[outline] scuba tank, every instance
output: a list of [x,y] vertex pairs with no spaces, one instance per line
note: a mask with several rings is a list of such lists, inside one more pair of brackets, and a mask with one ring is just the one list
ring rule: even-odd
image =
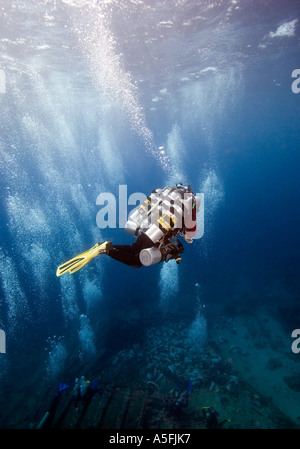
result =
[[167,187],[163,189],[155,189],[146,200],[133,210],[125,226],[125,232],[133,235],[137,237],[140,232],[144,233],[151,239],[154,244],[160,242],[162,238],[172,231],[171,234],[176,235],[184,228],[185,224],[184,216],[189,214],[185,212],[191,210],[194,197],[189,187],[184,187],[179,184],[173,187]]
[[193,209],[195,198],[189,186],[185,187],[181,184],[176,184],[176,186],[159,189],[154,190],[139,206],[132,211],[125,226],[125,232],[137,237],[142,233],[146,235],[153,243],[153,247],[148,248],[141,250],[139,257],[142,265],[147,266],[153,265],[161,262],[162,260],[167,261],[172,258],[176,258],[176,262],[180,263],[179,253],[184,251],[179,250],[178,253],[170,248],[167,243],[164,247],[162,242],[169,242],[172,237],[176,238],[178,234],[182,234],[185,239],[190,243],[192,241],[187,233],[186,225],[185,221],[190,221],[191,212]]
[[162,261],[162,254],[160,250],[156,247],[152,247],[152,248],[143,249],[140,253],[139,255],[140,261],[144,266],[148,266],[156,264]]

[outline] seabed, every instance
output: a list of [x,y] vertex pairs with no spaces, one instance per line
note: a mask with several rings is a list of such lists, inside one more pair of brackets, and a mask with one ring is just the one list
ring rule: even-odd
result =
[[[61,393],[59,403],[48,425],[52,429],[206,429],[201,407],[212,407],[219,412],[219,421],[224,429],[291,429],[300,427],[300,391],[297,373],[297,356],[283,346],[286,336],[281,326],[266,308],[261,308],[255,316],[249,318],[241,315],[234,318],[219,317],[212,329],[205,345],[200,349],[187,338],[187,323],[173,320],[148,330],[144,346],[137,344],[122,350],[101,365],[101,371],[97,372],[96,365],[89,367],[84,375],[90,382],[97,381],[97,387],[88,389],[86,395],[75,399],[72,385]],[[178,410],[174,410],[174,403],[187,388],[191,381],[192,389],[185,396],[182,407]],[[44,411],[50,408],[56,393],[55,388],[45,398]],[[44,414],[40,407],[39,413],[32,417],[31,426],[37,426]]]

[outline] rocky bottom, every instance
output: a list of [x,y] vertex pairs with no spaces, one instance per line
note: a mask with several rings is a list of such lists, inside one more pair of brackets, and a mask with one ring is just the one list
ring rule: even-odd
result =
[[[295,378],[290,375],[282,376],[280,371],[283,367],[279,353],[264,353],[263,370],[260,364],[260,344],[263,339],[259,332],[253,332],[253,339],[245,326],[245,321],[239,317],[236,321],[223,317],[213,328],[213,335],[200,345],[191,337],[186,322],[170,323],[149,329],[143,344],[135,344],[118,352],[102,365],[100,372],[92,368],[80,381],[83,387],[75,389],[75,383],[60,393],[53,415],[46,419],[46,426],[55,428],[160,429],[186,429],[225,428],[244,429],[261,428],[266,429],[299,427],[297,419],[281,406],[280,397],[287,397],[288,392],[292,395],[296,405],[300,404],[299,397],[295,397]],[[277,379],[272,389],[264,388],[264,383],[260,384],[258,380],[272,378]],[[241,330],[247,337],[247,345],[240,334]],[[266,322],[262,331],[265,335]]]

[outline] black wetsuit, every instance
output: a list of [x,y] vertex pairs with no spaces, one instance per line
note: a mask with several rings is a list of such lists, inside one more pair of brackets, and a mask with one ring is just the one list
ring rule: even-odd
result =
[[[139,255],[142,250],[148,248],[155,246],[150,238],[145,234],[141,233],[135,242],[131,245],[115,245],[111,244],[106,251],[106,255],[118,261],[131,266],[132,267],[139,268],[143,266],[139,259]],[[184,252],[183,246],[180,241],[177,241],[177,244],[173,243],[162,247],[162,254],[163,260],[170,253],[174,258],[178,257],[180,253]]]
[[107,249],[106,254],[110,257],[123,263],[131,266],[139,269],[142,265],[139,258],[139,253],[144,249],[148,248],[153,247],[153,242],[147,235],[142,233],[132,245],[113,245]]

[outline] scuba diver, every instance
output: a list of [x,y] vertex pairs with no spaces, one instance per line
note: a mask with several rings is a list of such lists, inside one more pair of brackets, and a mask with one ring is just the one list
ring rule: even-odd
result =
[[61,383],[49,409],[46,411],[43,417],[36,427],[36,429],[40,429],[49,428],[52,426],[54,420],[54,416],[59,405],[61,400],[62,392],[68,389],[70,387],[64,383]]
[[179,183],[174,186],[154,190],[130,215],[125,227],[126,232],[133,235],[138,239],[131,245],[115,245],[110,241],[95,244],[91,249],[79,255],[58,267],[56,273],[57,277],[68,272],[72,274],[79,270],[98,255],[104,254],[120,262],[136,268],[153,265],[162,262],[167,262],[174,258],[178,264],[181,260],[181,255],[184,251],[182,243],[178,239],[179,235],[183,237],[187,243],[192,243],[197,227],[196,215],[200,206],[200,199],[194,195],[190,187]]
[[187,389],[182,389],[180,392],[176,391],[168,398],[168,407],[170,415],[178,419],[180,418],[182,411],[182,409],[187,407],[188,406],[189,398],[191,392],[192,386],[192,382],[190,379]]
[[207,428],[210,429],[215,429],[222,428],[223,426],[226,422],[230,423],[232,421],[229,419],[225,419],[221,422],[218,421],[219,413],[220,412],[216,411],[213,407],[203,407],[202,410],[203,419]]

